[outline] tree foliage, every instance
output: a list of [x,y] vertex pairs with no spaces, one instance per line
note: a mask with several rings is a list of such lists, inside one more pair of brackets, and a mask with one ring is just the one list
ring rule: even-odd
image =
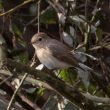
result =
[[[78,110],[79,108],[83,110],[110,110],[110,91],[109,87],[110,81],[110,31],[109,27],[110,25],[109,18],[110,20],[109,7],[109,1],[99,0],[61,0],[5,0],[1,0],[0,3],[0,102],[1,108],[9,110],[10,108],[14,108],[18,110],[48,110],[46,109],[53,110]],[[77,71],[72,68],[65,70],[60,70],[56,72],[51,71],[42,66],[34,54],[34,48],[30,45],[30,41],[33,35],[39,31],[47,33],[51,37],[60,41],[75,51],[75,56],[84,63],[95,71],[93,73],[86,71]]]

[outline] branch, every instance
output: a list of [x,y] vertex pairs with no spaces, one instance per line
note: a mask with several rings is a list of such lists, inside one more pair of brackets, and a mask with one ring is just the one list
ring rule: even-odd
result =
[[[6,66],[11,69],[13,69],[20,73],[21,71],[21,73],[26,72],[30,74],[34,75],[39,78],[39,80],[43,81],[47,83],[49,85],[58,93],[66,98],[73,103],[82,108],[85,110],[94,110],[92,109],[96,110],[100,110],[100,107],[95,105],[90,99],[88,99],[83,95],[75,88],[70,86],[70,85],[67,84],[63,81],[57,77],[50,71],[49,70],[43,71],[35,70],[34,68],[30,68],[30,67],[20,63],[14,61],[10,59],[8,59],[4,62],[5,66]],[[101,110],[103,110],[102,107]]]
[[22,3],[23,4],[18,5],[15,7],[5,12],[0,14],[0,17],[13,12],[19,8],[23,6],[28,3],[32,2],[34,0],[27,0]]
[[89,94],[82,93],[86,98],[91,100],[95,102],[107,104],[110,104],[110,98],[106,98],[94,96]]
[[12,104],[14,100],[16,95],[24,81],[28,74],[29,73],[25,73],[25,74],[22,79],[18,87],[14,92],[12,97],[7,107],[7,110],[10,110]]
[[[100,97],[94,96],[88,93],[80,93],[88,99],[92,101],[97,103],[110,104],[110,98]],[[47,84],[46,83],[35,79],[30,77],[29,75],[25,80],[26,81],[29,83],[35,84],[36,85],[40,87],[42,86],[48,89],[53,90],[53,88],[52,88]],[[5,70],[0,70],[0,74],[6,75],[10,77],[11,77],[13,73],[10,73],[10,72],[6,70],[4,71]],[[21,79],[23,78],[23,75],[19,75],[18,78]],[[3,80],[3,82],[5,81],[7,80]],[[14,74],[15,74],[15,73],[14,72]],[[0,84],[1,84],[1,83],[0,82]]]

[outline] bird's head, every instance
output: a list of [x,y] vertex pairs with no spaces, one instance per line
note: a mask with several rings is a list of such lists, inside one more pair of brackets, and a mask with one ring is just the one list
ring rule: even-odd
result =
[[45,47],[45,44],[48,38],[49,38],[48,35],[42,32],[36,34],[32,37],[31,42],[31,43],[35,49],[42,48],[44,45]]

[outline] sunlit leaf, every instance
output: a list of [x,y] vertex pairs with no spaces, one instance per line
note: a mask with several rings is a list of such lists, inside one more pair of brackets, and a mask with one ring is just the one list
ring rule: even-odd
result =
[[75,73],[74,69],[70,69],[66,70],[61,70],[60,73],[60,77],[64,80],[70,83],[73,83],[75,81],[76,77],[76,71]]
[[44,94],[45,88],[41,87],[42,88],[39,88],[38,92],[37,90],[37,95],[42,96]]

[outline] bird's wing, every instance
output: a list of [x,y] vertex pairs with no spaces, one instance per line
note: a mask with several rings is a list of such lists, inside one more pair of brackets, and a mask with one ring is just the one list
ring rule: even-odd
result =
[[49,48],[52,53],[53,56],[62,61],[74,66],[79,67],[79,63],[78,59],[75,58],[75,57],[68,47],[62,43],[56,40],[52,39],[49,40],[52,40],[47,43],[47,48]]

